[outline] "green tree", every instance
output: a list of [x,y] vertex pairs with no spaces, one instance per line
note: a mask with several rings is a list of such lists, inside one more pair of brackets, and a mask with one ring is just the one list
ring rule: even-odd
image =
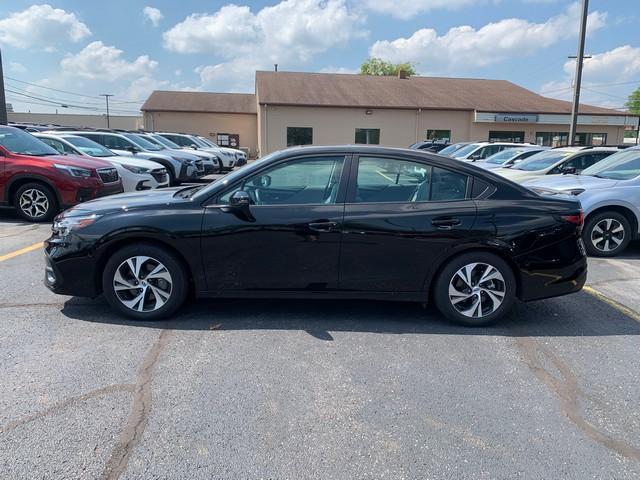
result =
[[625,105],[629,110],[629,112],[635,115],[640,115],[640,87],[630,94],[627,101]]
[[397,76],[399,71],[402,70],[406,71],[407,76],[416,75],[416,73],[412,64],[407,62],[395,64],[390,62],[387,62],[379,58],[370,58],[360,65],[360,74],[365,75],[392,76]]

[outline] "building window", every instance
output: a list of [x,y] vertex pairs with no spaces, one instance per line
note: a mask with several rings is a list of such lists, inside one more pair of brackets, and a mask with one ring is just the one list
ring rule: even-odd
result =
[[543,146],[557,147],[566,146],[568,145],[568,132],[536,132],[536,144]]
[[451,130],[428,129],[426,132],[426,140],[442,140],[451,141]]
[[313,142],[313,129],[310,127],[287,127],[287,147],[302,145],[311,145]]
[[575,145],[605,145],[607,138],[607,133],[577,133],[575,139]]
[[507,142],[520,143],[524,142],[525,132],[521,131],[489,131],[489,141],[498,142]]
[[380,144],[380,129],[367,129],[355,128],[355,144]]

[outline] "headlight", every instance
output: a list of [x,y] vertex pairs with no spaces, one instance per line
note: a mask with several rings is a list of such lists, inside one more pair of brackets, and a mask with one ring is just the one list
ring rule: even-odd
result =
[[173,157],[177,160],[187,165],[193,165],[195,164],[195,160],[185,158],[181,157]]
[[56,217],[52,226],[52,231],[61,235],[62,236],[66,236],[73,230],[78,230],[86,227],[92,224],[99,219],[101,215],[93,214],[87,214],[89,215],[68,216],[70,217],[62,216]]
[[586,189],[579,188],[570,190],[570,191],[571,194],[576,196],[584,192],[585,190]]
[[83,168],[66,165],[54,164],[55,168],[69,175],[75,177],[79,177],[86,178],[92,176],[91,170]]
[[141,174],[148,173],[150,169],[144,167],[140,167],[129,165],[122,164],[122,168],[123,167],[128,170],[135,174]]

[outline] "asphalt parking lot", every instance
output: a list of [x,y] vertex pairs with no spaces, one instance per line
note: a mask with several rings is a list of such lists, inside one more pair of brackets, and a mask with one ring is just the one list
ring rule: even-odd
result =
[[115,317],[101,298],[95,300],[55,296],[42,285],[43,261],[39,244],[48,234],[49,226],[23,223],[10,210],[0,211],[0,468],[2,478],[170,479],[417,478],[572,478],[640,478],[640,460],[640,244],[634,244],[623,258],[590,261],[589,289],[572,296],[516,306],[506,321],[492,328],[470,329],[447,324],[433,308],[399,303],[217,300],[192,301],[174,320],[157,323],[137,323]]

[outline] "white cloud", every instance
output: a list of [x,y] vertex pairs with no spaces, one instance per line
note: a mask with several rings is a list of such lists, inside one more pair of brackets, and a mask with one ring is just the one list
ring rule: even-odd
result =
[[0,21],[0,44],[5,44],[20,48],[43,48],[47,50],[53,50],[60,44],[67,42],[77,42],[92,34],[89,28],[77,18],[76,14],[60,9],[55,9],[48,4],[33,5],[25,10],[13,13]]
[[64,71],[88,79],[105,79],[111,82],[125,78],[146,76],[157,67],[157,62],[145,55],[141,56],[130,62],[122,58],[123,51],[112,46],[105,45],[100,41],[93,41],[77,54],[69,54],[60,62]]
[[[624,45],[602,53],[596,54],[584,61],[581,94],[581,102],[618,108],[623,106],[629,94],[638,86],[638,82],[632,82],[640,77],[640,48]],[[569,60],[564,65],[565,76],[561,79],[548,82],[542,85],[540,92],[551,97],[569,100],[572,96],[573,79],[575,72],[575,60]]]
[[164,16],[160,10],[154,7],[149,6],[145,6],[143,10],[143,14],[146,20],[150,21],[154,27],[157,27]]
[[438,9],[449,9],[451,10],[480,3],[487,3],[487,0],[363,0],[362,3],[364,7],[378,13],[390,15],[397,18],[406,19],[410,18],[418,14]]
[[350,40],[365,34],[360,28],[365,18],[351,11],[344,0],[285,0],[275,5],[266,7],[254,13],[248,6],[226,5],[214,13],[191,15],[163,34],[166,49],[181,53],[212,53],[224,61],[217,64],[202,67],[198,70],[204,85],[220,87],[220,81],[233,82],[227,86],[232,89],[248,88],[252,86],[254,70],[259,69],[271,69],[276,62],[283,68],[290,68],[307,63],[315,56],[337,46],[344,45]]
[[320,73],[327,73],[348,74],[356,74],[360,72],[359,68],[340,67],[330,66],[326,66],[328,67],[324,67],[319,70]]
[[[391,61],[402,62],[408,61],[416,64],[420,73],[445,73],[482,67],[497,63],[508,58],[525,56],[552,45],[563,39],[570,38],[577,35],[580,10],[578,3],[573,3],[562,13],[553,17],[542,23],[532,23],[526,20],[517,18],[504,19],[484,26],[477,30],[470,26],[457,26],[440,36],[436,30],[428,28],[420,29],[408,38],[400,38],[390,41],[386,40],[374,42],[369,51],[370,55]],[[603,27],[606,20],[606,13],[595,11],[588,17],[588,28],[590,32]]]

